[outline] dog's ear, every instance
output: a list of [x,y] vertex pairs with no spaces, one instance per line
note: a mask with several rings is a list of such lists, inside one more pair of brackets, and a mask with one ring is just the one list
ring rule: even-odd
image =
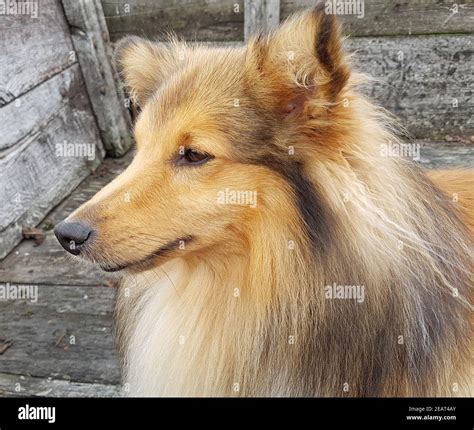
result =
[[271,90],[284,114],[290,114],[302,107],[309,96],[316,95],[330,103],[335,103],[350,78],[350,68],[347,63],[342,47],[342,39],[339,25],[333,15],[326,13],[323,1],[314,8],[295,15],[269,34],[256,36],[249,43],[247,50],[247,60],[253,70],[257,70],[259,77]]
[[173,60],[171,52],[164,44],[143,39],[136,36],[128,36],[120,40],[117,44],[115,50],[115,59],[118,71],[134,103],[142,107],[148,98],[157,90],[169,68],[170,64]]

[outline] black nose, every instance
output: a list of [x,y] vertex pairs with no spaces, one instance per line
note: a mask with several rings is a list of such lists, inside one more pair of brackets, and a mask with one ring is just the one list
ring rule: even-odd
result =
[[67,222],[63,221],[55,227],[54,232],[58,240],[64,249],[74,255],[79,255],[82,248],[89,238],[92,232],[91,228],[84,224],[79,222]]

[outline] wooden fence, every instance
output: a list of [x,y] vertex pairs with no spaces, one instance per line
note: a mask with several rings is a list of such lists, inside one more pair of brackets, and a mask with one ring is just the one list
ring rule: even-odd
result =
[[109,40],[101,5],[98,0],[71,1],[47,0],[32,0],[27,3],[11,0],[0,12],[0,116],[1,120],[0,153],[0,260],[22,239],[24,227],[36,225],[101,163],[105,153],[116,156],[123,155],[131,145],[131,138],[123,96],[115,82],[113,67],[109,59]]

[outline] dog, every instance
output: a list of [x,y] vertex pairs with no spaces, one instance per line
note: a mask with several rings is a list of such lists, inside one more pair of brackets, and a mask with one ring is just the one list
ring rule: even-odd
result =
[[120,277],[116,308],[117,337],[123,365],[124,380],[129,396],[333,396],[340,397],[429,396],[472,396],[472,254],[474,194],[471,171],[455,170],[426,173],[405,157],[388,156],[381,151],[384,145],[403,144],[388,115],[360,93],[361,75],[352,70],[350,58],[343,52],[340,25],[318,6],[294,15],[270,33],[256,35],[243,47],[217,48],[186,44],[174,38],[165,44],[128,36],[117,45],[117,64],[131,98],[140,110],[134,129],[136,155],[126,170],[54,229],[64,249]]

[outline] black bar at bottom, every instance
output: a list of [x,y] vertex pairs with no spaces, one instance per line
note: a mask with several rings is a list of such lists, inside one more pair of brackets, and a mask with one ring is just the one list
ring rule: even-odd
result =
[[133,429],[162,427],[164,417],[172,419],[177,424],[184,418],[193,419],[193,413],[200,409],[212,409],[212,416],[217,417],[217,412],[224,412],[228,419],[220,423],[225,427],[236,418],[235,409],[240,409],[238,416],[248,413],[261,416],[269,422],[276,419],[307,420],[316,428],[328,428],[324,423],[355,425],[374,424],[381,427],[388,425],[392,428],[474,429],[474,402],[472,398],[428,398],[354,399],[348,398],[340,399],[326,398],[304,399],[229,399],[187,398],[183,399],[167,398],[81,398],[75,399],[57,398],[0,398],[0,429],[5,430],[26,428],[65,428],[82,426],[103,425],[105,429],[115,426],[122,428],[128,425]]

